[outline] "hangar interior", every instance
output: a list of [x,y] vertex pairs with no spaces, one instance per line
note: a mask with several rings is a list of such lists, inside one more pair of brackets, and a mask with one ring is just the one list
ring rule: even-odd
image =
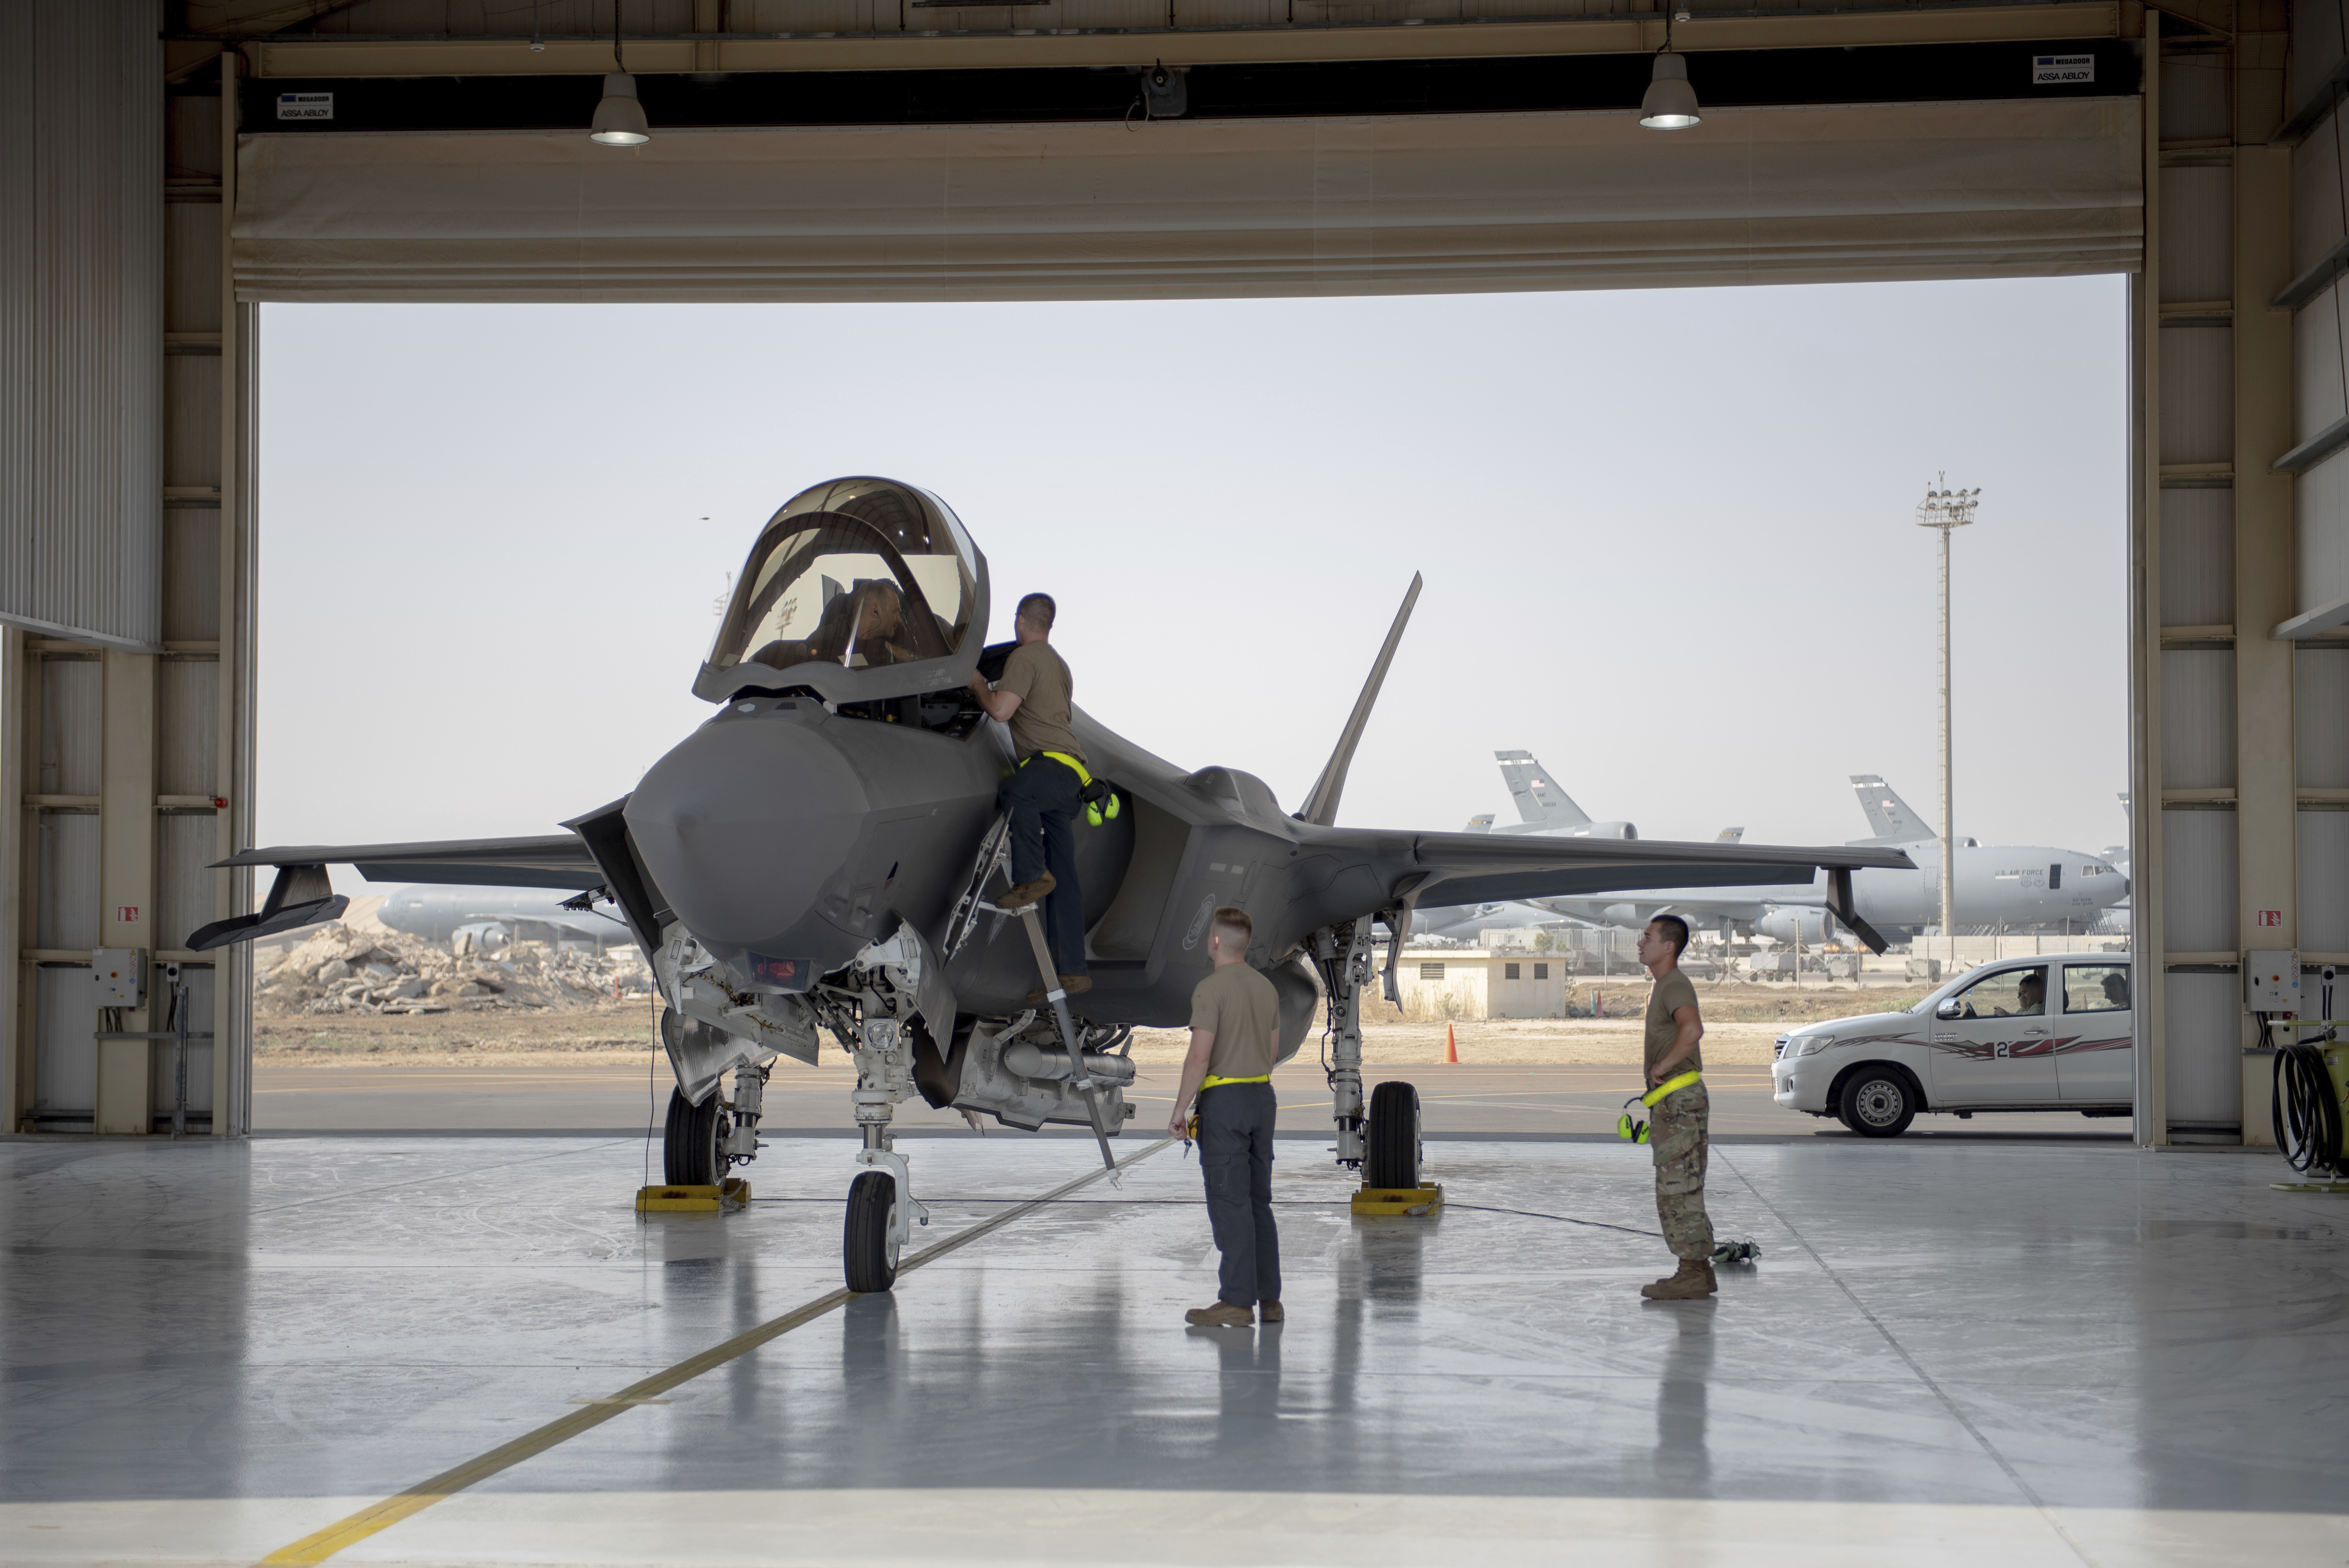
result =
[[[492,1448],[517,1429],[498,1398],[604,1397],[523,1377],[398,1408],[399,1441],[371,1449],[364,1399],[241,1388],[221,1367],[316,1355],[335,1336],[244,1269],[347,1247],[278,1214],[260,1193],[338,1162],[347,1222],[398,1220],[397,1258],[446,1328],[469,1280],[455,1193],[407,1207],[388,1194],[425,1167],[528,1165],[533,1150],[326,1152],[248,1143],[252,977],[243,950],[186,946],[194,926],[254,907],[251,872],[205,869],[254,840],[258,306],[271,301],[976,301],[1271,296],[2128,273],[2132,491],[2127,533],[2137,949],[2163,980],[2139,988],[2136,1164],[2046,1172],[2103,1192],[2094,1218],[2067,1218],[1998,1185],[2020,1168],[1969,1156],[2015,1230],[1952,1234],[1877,1191],[1837,1218],[1852,1232],[1982,1243],[2012,1275],[2059,1259],[2097,1293],[2093,1351],[2042,1346],[2050,1380],[2109,1402],[2033,1449],[2032,1408],[1992,1408],[1994,1346],[1933,1305],[1938,1275],[1914,1258],[1860,1295],[1825,1243],[1773,1235],[1840,1317],[1799,1354],[1805,1377],[1845,1356],[1891,1380],[1857,1391],[1738,1389],[1608,1316],[1619,1360],[1579,1369],[1653,1382],[1658,1464],[1615,1479],[1604,1453],[1554,1454],[1581,1510],[1537,1511],[1529,1537],[1571,1528],[1640,1542],[1654,1507],[1609,1496],[1811,1502],[1840,1494],[1895,1511],[1854,1516],[1975,1551],[1935,1509],[1969,1510],[2023,1557],[2158,1554],[2131,1511],[2167,1505],[2290,1545],[2335,1505],[2288,1454],[2327,1385],[2340,1335],[2279,1305],[2338,1279],[2320,1203],[2275,1198],[2247,1157],[2153,1152],[2267,1142],[2267,1061],[2239,991],[2244,953],[2349,964],[2349,58],[2338,8],[2196,0],[2157,11],[2130,0],[1682,11],[1554,0],[0,0],[0,1144],[12,1191],[9,1356],[47,1396],[11,1425],[8,1508],[66,1541],[99,1457],[134,1430],[156,1387],[125,1381],[95,1427],[67,1420],[73,1366],[178,1377],[186,1442],[246,1457],[193,1470],[165,1465],[109,1550],[190,1552],[207,1531],[264,1550]],[[1325,1314],[1359,1325],[1353,1349],[1314,1348],[1330,1390],[1254,1413],[1341,1424],[1362,1417],[1330,1355],[1451,1360],[1433,1408],[1480,1454],[1465,1408],[1573,1337],[1567,1321],[1512,1346],[1414,1305],[1496,1265],[1461,1213],[1420,1242],[1334,1233]],[[602,1306],[534,1323],[560,1353],[571,1326],[667,1305],[673,1333],[598,1352],[665,1366],[709,1337],[748,1329],[796,1282],[784,1210],[763,1240],[630,1229],[599,1192],[519,1199],[533,1222],[595,1231]],[[795,1380],[886,1386],[872,1416],[844,1398],[826,1450],[839,1530],[918,1405],[902,1383],[924,1309],[864,1299],[825,1330],[829,1364],[737,1357],[700,1413],[747,1419]],[[1109,1399],[1115,1345],[1064,1387],[1050,1300],[991,1304],[973,1250],[931,1352],[984,1360],[1008,1336],[1039,1384]],[[1786,1471],[1758,1434],[1933,1387],[1933,1432]],[[1375,1538],[1353,1481],[1408,1491],[1439,1455],[1392,1442],[1376,1455],[1340,1445],[1278,1485]],[[1101,1467],[1052,1476],[937,1461],[974,1510],[999,1484],[1086,1515]],[[1680,51],[1705,110],[1701,128],[1659,134],[1635,119],[1651,55]],[[564,1489],[616,1487],[630,1455],[472,1522],[494,1556],[566,1508]],[[1850,1150],[1760,1156],[1748,1191],[1826,1203]],[[1535,1150],[1492,1202],[1550,1211],[1557,1191],[1507,1188],[1528,1168],[1587,1187],[1636,1220],[1595,1155]],[[594,144],[585,131],[616,64],[636,77],[648,143]],[[1189,1265],[1135,1212],[1092,1285]],[[128,949],[147,967],[142,1005],[93,1027],[92,984]],[[181,965],[195,1030],[182,1098],[165,1030],[166,965]],[[2239,1358],[2223,1373],[2150,1341],[2183,1313]],[[1704,1394],[1745,1408],[1752,1463],[1706,1449]],[[374,1349],[401,1343],[398,1310],[312,1300]],[[337,1458],[282,1484],[258,1480],[251,1459],[307,1438]],[[1215,1421],[1254,1419],[1246,1401],[1266,1380],[1219,1351]],[[974,1182],[1026,1194],[1050,1178],[1032,1150]],[[110,1302],[81,1361],[33,1344],[91,1328],[67,1303]],[[1603,1255],[1539,1276],[1553,1292],[1625,1275]],[[691,1408],[636,1411],[681,1457]],[[738,1487],[683,1460],[650,1490]],[[2168,1518],[2180,1561],[2220,1560],[2203,1535]],[[1706,1526],[1796,1537],[1816,1514]],[[201,1153],[157,1140],[176,1111],[210,1139]],[[396,1532],[305,1550],[398,1555]],[[2178,1401],[2208,1401],[2191,1438],[2162,1430]],[[316,1399],[319,1413],[262,1418],[271,1398]]]

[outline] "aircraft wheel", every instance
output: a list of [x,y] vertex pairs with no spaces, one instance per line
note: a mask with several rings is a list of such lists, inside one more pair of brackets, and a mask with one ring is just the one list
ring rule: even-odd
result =
[[1371,1099],[1364,1133],[1363,1184],[1375,1189],[1413,1189],[1419,1184],[1422,1158],[1420,1104],[1414,1084],[1397,1080],[1375,1086]]
[[895,1182],[888,1171],[866,1171],[854,1180],[847,1202],[843,1241],[845,1283],[848,1289],[865,1295],[891,1290],[897,1272],[898,1250],[887,1235],[895,1207]]
[[1847,1126],[1862,1137],[1887,1138],[1898,1136],[1909,1129],[1917,1112],[1917,1095],[1905,1075],[1892,1068],[1874,1067],[1858,1069],[1845,1084],[1840,1099],[1840,1117]]
[[730,1161],[719,1151],[719,1141],[726,1128],[719,1093],[713,1091],[698,1108],[673,1088],[664,1134],[664,1181],[672,1185],[716,1185],[720,1183]]

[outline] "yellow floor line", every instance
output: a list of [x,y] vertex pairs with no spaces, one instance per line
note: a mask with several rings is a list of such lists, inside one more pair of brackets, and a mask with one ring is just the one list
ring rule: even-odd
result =
[[[588,1405],[279,1549],[260,1560],[263,1565],[316,1564],[443,1500],[583,1433],[843,1305],[857,1295],[844,1288],[831,1293]],[[900,1262],[899,1275],[944,1256],[1102,1178],[1107,1171],[1096,1169],[1031,1200],[1011,1207]],[[1167,1147],[1174,1140],[1164,1138],[1119,1162],[1123,1171]]]

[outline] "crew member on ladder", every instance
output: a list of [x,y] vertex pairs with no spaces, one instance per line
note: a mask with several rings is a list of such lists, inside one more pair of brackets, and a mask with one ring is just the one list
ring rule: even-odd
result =
[[1703,1032],[1693,986],[1677,964],[1689,941],[1689,927],[1679,916],[1666,914],[1651,921],[1640,939],[1637,955],[1654,978],[1645,1016],[1645,1075],[1651,1095],[1670,1083],[1675,1087],[1653,1101],[1648,1138],[1654,1163],[1658,1211],[1666,1242],[1680,1262],[1675,1274],[1641,1287],[1641,1295],[1657,1300],[1698,1299],[1717,1289],[1711,1261],[1715,1246],[1702,1195],[1709,1141],[1709,1099],[1702,1080],[1699,1045]]
[[[1072,731],[1071,672],[1048,641],[1057,614],[1053,598],[1038,592],[1019,601],[1014,628],[1018,645],[1008,656],[1000,679],[991,683],[975,670],[969,684],[988,715],[1009,727],[1019,761],[999,789],[998,806],[1009,816],[1009,852],[1014,886],[997,902],[1000,908],[1017,909],[1043,899],[1046,933],[1062,992],[1073,995],[1091,989],[1084,947],[1084,913],[1076,868],[1074,822],[1084,808],[1083,792],[1092,786],[1086,758]],[[1028,998],[1040,1006],[1047,997],[1041,986]]]

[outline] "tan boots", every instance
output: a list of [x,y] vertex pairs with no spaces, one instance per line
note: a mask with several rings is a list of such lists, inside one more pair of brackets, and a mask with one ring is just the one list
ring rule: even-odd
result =
[[1032,881],[1013,886],[998,899],[997,907],[1008,911],[1016,911],[1040,902],[1056,889],[1057,881],[1048,870]]
[[1674,1275],[1640,1287],[1640,1295],[1651,1300],[1685,1300],[1699,1299],[1716,1293],[1717,1285],[1710,1261],[1682,1259]]

